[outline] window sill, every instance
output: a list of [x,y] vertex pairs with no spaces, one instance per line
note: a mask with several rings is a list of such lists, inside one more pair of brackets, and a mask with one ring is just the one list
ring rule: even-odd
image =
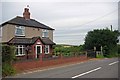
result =
[[49,38],[49,36],[45,37],[42,36],[42,38]]
[[25,37],[25,35],[19,35],[15,34],[15,36],[20,37]]
[[50,53],[46,53],[44,54],[48,54]]
[[14,55],[17,56],[24,56],[26,54],[22,54],[20,55]]
[[16,36],[15,34],[15,37],[26,37],[24,36]]

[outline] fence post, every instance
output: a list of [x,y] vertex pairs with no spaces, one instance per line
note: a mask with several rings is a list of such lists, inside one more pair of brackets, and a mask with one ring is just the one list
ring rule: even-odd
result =
[[77,57],[76,52],[75,53],[75,57]]
[[101,54],[103,57],[103,47],[101,45]]
[[87,54],[88,54],[86,50],[85,52],[85,56],[88,58]]

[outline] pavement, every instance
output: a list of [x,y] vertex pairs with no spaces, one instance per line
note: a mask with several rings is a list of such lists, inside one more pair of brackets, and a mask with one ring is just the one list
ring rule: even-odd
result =
[[73,65],[68,65],[56,67],[46,69],[33,71],[17,75],[13,76],[6,77],[9,78],[118,78],[118,65],[119,61],[118,58],[106,58],[104,59],[99,59],[97,60],[95,59],[83,62],[72,64]]

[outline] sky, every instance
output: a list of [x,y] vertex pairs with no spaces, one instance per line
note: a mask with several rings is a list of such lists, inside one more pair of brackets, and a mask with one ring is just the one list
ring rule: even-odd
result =
[[85,37],[88,31],[90,31],[96,29],[102,29],[108,27],[109,29],[111,24],[113,26],[113,30],[117,30],[118,28],[118,2],[119,0],[79,0],[40,0],[36,0],[29,2],[28,1],[30,0],[21,0],[18,2],[17,2],[14,0],[2,0],[0,4],[0,6],[2,9],[0,15],[2,16],[1,20],[1,24],[2,23],[11,19],[17,16],[22,16],[25,7],[28,5],[30,10],[31,16],[32,19],[36,19],[38,21],[55,29],[53,36],[54,36],[54,42],[56,42],[58,44],[65,44],[76,45],[80,45],[84,44]]

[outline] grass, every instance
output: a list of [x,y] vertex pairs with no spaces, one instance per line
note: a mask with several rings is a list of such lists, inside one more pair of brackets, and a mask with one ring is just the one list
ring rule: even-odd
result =
[[103,55],[99,54],[95,57],[100,58],[105,58]]
[[111,53],[108,55],[104,56],[100,54],[97,54],[96,58],[111,58],[116,57],[120,57],[120,54],[116,53]]
[[107,54],[107,58],[119,57],[120,57],[120,54],[116,53],[112,53],[108,55]]

